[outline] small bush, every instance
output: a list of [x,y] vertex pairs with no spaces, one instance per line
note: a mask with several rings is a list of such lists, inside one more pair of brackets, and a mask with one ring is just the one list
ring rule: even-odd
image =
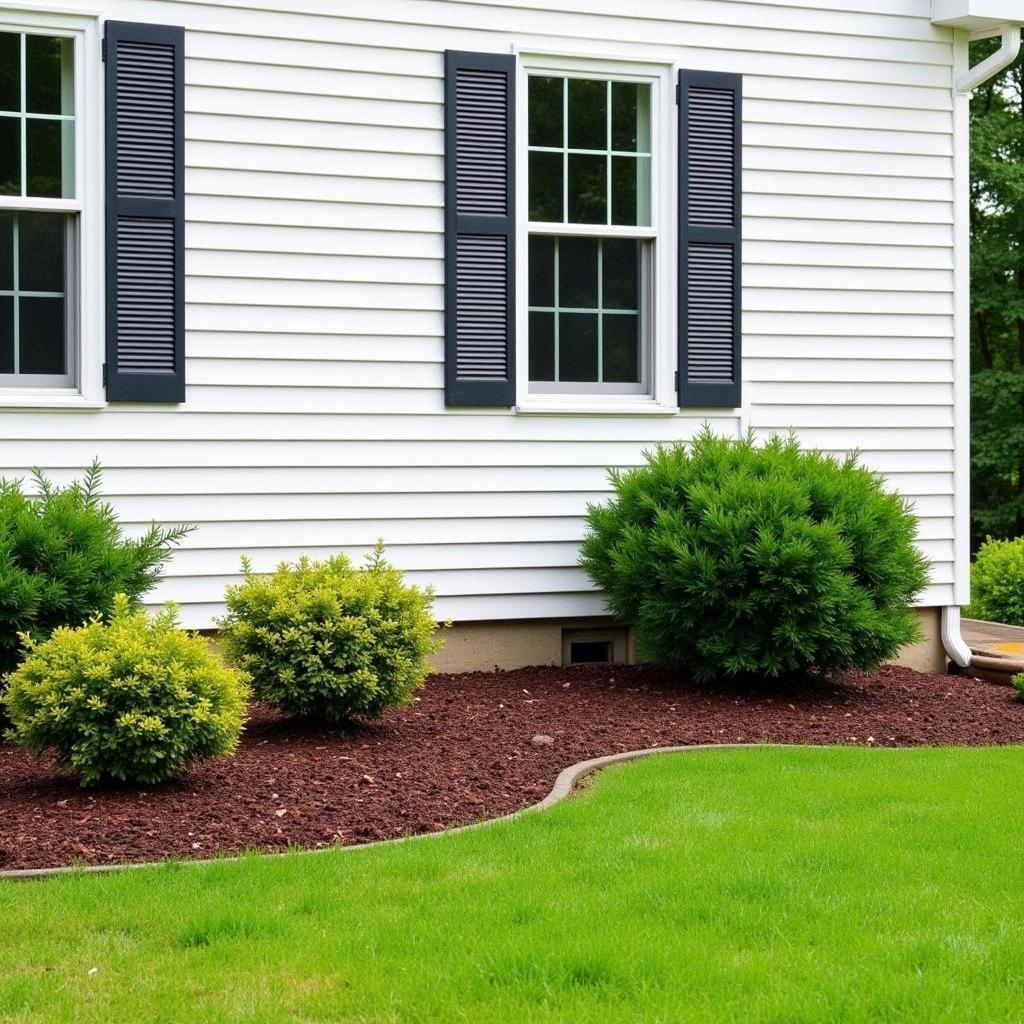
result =
[[1018,697],[1020,700],[1024,701],[1024,672],[1022,672],[1013,677],[1012,682],[1017,691]]
[[100,499],[101,469],[95,462],[81,481],[57,488],[38,470],[33,475],[39,494],[25,495],[20,480],[0,480],[0,679],[16,667],[20,656],[19,634],[25,633],[40,641],[60,626],[78,626],[94,614],[107,615],[112,609],[115,595],[121,593],[134,603],[159,581],[173,545],[193,528],[189,526],[159,527],[155,523],[141,539],[125,539],[112,507]]
[[964,611],[969,617],[1024,627],[1024,536],[1009,540],[988,538],[979,548],[971,569],[971,603]]
[[779,676],[805,673],[813,667],[829,672],[852,668],[871,669],[920,636],[911,603],[927,582],[927,562],[913,545],[916,522],[901,498],[884,490],[878,476],[858,466],[855,456],[841,460],[813,451],[802,451],[795,438],[774,438],[758,448],[751,437],[739,441],[717,438],[707,428],[689,445],[662,446],[647,455],[647,466],[610,473],[616,496],[609,504],[589,506],[589,532],[582,546],[581,563],[619,617],[637,627],[641,653],[655,661],[682,663],[697,681],[738,675]]
[[304,558],[294,564],[282,563],[270,577],[254,574],[248,559],[243,559],[244,582],[226,590],[227,615],[220,621],[221,641],[228,657],[252,677],[256,697],[290,713],[334,723],[357,715],[379,717],[387,707],[408,703],[428,672],[428,657],[441,646],[434,638],[436,624],[431,613],[433,593],[403,584],[401,573],[385,561],[380,543],[364,569],[354,569],[347,558],[340,554],[320,563]]
[[235,749],[245,716],[248,688],[242,674],[221,664],[204,639],[181,631],[172,604],[151,619],[143,609],[133,609],[126,595],[117,595],[108,622],[97,616],[80,628],[59,627],[47,641],[37,642],[26,635],[26,658],[10,678],[5,700],[12,725],[8,738],[35,751],[52,750],[59,766],[74,770],[84,786],[111,781],[150,785],[173,778],[192,760],[229,755]]

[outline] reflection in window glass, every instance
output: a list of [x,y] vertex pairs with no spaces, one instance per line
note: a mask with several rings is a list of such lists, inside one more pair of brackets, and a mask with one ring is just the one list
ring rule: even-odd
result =
[[[44,201],[76,199],[75,152],[74,40],[68,37],[30,33],[0,32],[0,195],[8,197],[7,208],[0,212],[0,373],[2,386],[66,387],[74,383],[70,325],[75,321],[72,302],[75,290],[69,282],[69,270],[77,261],[69,241],[77,237],[77,215]],[[30,209],[16,209],[19,200],[32,200]]]
[[57,213],[20,211],[0,213],[0,374],[60,376],[67,374],[67,320],[66,295],[67,239],[70,222],[68,215]]
[[638,384],[641,380],[640,339],[640,310],[641,242],[636,239],[538,236],[530,239],[529,316],[530,381]]
[[528,166],[529,220],[535,222],[650,226],[651,148],[650,84],[542,76],[528,77]]
[[64,38],[27,35],[25,41],[26,93],[26,112],[32,114],[73,115],[73,53],[71,40]]
[[20,111],[21,53],[21,35],[14,33],[0,32],[0,111],[15,112]]
[[564,145],[563,127],[564,99],[564,79],[534,76],[528,80],[528,116],[529,124],[528,137],[530,146],[550,147],[561,149]]
[[0,32],[0,194],[41,198],[74,198],[74,91],[73,42],[69,38]]
[[14,301],[13,297],[0,291],[0,374],[10,374],[14,372],[15,361],[14,356]]
[[0,195],[22,195],[21,164],[21,118],[0,115]]
[[562,222],[564,214],[564,195],[563,184],[564,162],[562,154],[541,151],[529,153],[529,219],[535,221]]
[[567,79],[568,121],[568,145],[569,149],[604,151],[608,150],[607,121],[608,82],[579,79]]

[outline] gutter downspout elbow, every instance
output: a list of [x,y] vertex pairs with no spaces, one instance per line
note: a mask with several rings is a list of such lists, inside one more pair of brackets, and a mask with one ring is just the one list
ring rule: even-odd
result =
[[1000,29],[1002,42],[1000,48],[984,61],[971,69],[957,80],[955,88],[957,93],[967,94],[1006,68],[1016,60],[1021,48],[1022,36],[1022,27],[1020,23],[1006,23]]
[[961,633],[960,622],[960,606],[946,606],[941,609],[941,638],[943,646],[951,661],[961,668],[967,668],[971,665],[972,653]]

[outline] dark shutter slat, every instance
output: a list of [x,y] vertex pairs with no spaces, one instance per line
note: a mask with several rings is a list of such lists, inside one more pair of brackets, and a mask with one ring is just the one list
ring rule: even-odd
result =
[[679,76],[680,197],[679,310],[679,402],[684,407],[734,408],[741,404],[741,346],[741,221],[742,75],[683,70]]
[[106,23],[107,187],[106,235],[107,261],[107,396],[110,401],[179,402],[185,398],[184,349],[183,28],[111,21]]
[[514,115],[515,62],[512,56],[449,51],[445,55],[445,373],[446,404],[450,406],[510,406],[515,402],[514,367]]

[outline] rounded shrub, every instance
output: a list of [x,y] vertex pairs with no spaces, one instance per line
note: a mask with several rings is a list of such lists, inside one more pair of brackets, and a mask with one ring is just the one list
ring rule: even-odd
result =
[[226,590],[227,615],[220,621],[220,639],[228,658],[251,676],[256,697],[291,714],[335,723],[356,716],[378,717],[389,707],[408,703],[428,672],[428,657],[441,646],[434,636],[437,626],[431,613],[433,592],[404,584],[401,573],[385,561],[381,544],[359,570],[341,553],[321,563],[304,558],[293,564],[282,563],[271,576],[255,574],[248,559],[243,559],[244,582]]
[[1024,671],[1014,676],[1012,680],[1012,683],[1016,690],[1019,699],[1024,701]]
[[11,675],[4,699],[12,726],[7,738],[36,751],[52,750],[59,766],[74,771],[84,786],[113,781],[153,785],[176,776],[193,760],[230,755],[235,749],[245,719],[248,688],[243,674],[222,664],[203,638],[181,631],[173,604],[151,618],[142,609],[133,609],[126,595],[117,595],[108,621],[96,616],[79,628],[60,627],[44,642],[25,635],[26,655],[20,667]]
[[829,673],[850,668],[872,669],[921,636],[910,604],[927,583],[927,562],[914,545],[916,521],[902,498],[884,490],[879,476],[859,466],[854,455],[842,460],[800,447],[795,438],[774,437],[759,447],[751,436],[740,440],[718,438],[706,427],[691,443],[659,447],[646,455],[646,466],[609,474],[616,494],[610,504],[590,506],[580,561],[617,616],[636,627],[641,654],[656,661],[681,664],[697,682],[744,675],[775,677],[805,673],[813,667]]
[[964,612],[970,617],[1024,627],[1024,536],[1009,540],[988,538],[980,547],[971,568],[971,602]]

